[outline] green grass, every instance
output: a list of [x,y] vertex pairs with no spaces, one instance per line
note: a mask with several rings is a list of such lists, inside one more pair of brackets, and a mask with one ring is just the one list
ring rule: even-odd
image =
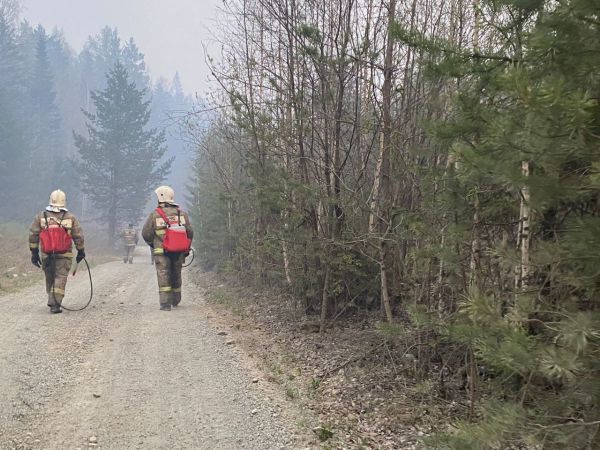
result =
[[318,378],[312,378],[311,382],[310,383],[310,389],[314,391],[317,391],[319,388],[321,384],[322,380]]
[[286,389],[286,396],[291,399],[295,399],[298,398],[299,394],[297,389],[293,387],[289,386]]
[[330,426],[325,425],[321,425],[314,430],[317,436],[321,442],[324,442],[328,440],[333,437],[334,434]]

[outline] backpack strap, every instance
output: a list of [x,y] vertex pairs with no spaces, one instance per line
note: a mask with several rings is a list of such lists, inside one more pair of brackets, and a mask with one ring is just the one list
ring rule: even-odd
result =
[[66,213],[67,212],[63,210],[63,212],[59,222],[59,227],[62,227],[62,222]]
[[158,206],[155,210],[163,220],[164,220],[168,227],[169,227],[174,224],[175,224],[175,222],[171,222],[163,210],[159,207]]
[[[48,229],[49,227],[49,225],[47,213],[44,209],[43,214],[45,221],[46,227],[44,228]],[[59,227],[62,227],[62,222],[66,213],[67,212],[63,210],[62,215],[59,221]]]

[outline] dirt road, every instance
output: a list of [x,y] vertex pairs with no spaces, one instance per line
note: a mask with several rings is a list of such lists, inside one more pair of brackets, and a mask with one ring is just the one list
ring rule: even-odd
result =
[[[159,311],[155,272],[145,248],[132,265],[112,262],[93,268],[95,297],[91,306],[82,312],[49,315],[42,284],[0,298],[2,313],[0,317],[0,448],[39,449],[105,448],[110,449],[267,449],[298,448],[289,426],[283,423],[278,397],[269,397],[236,346],[209,324],[202,298],[192,292],[189,280],[184,279],[182,305],[171,312]],[[69,279],[65,304],[75,305],[88,295],[89,289],[86,273],[82,271]]]

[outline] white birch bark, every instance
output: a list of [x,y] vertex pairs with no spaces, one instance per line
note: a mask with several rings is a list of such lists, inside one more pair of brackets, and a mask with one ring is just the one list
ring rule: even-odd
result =
[[[521,253],[520,264],[515,272],[515,289],[526,289],[529,284],[530,270],[531,270],[530,261],[530,192],[528,186],[523,186],[520,191],[521,198],[519,224],[518,244]],[[529,177],[530,173],[530,163],[527,161],[522,161],[522,173],[525,177]]]

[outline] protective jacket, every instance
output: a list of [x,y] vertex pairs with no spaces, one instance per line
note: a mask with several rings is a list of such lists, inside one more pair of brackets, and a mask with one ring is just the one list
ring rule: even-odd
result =
[[122,240],[123,240],[125,245],[128,246],[133,246],[137,245],[138,241],[138,234],[136,230],[132,228],[127,228],[122,231],[121,236]]
[[[142,236],[146,243],[153,248],[153,255],[161,255],[165,253],[163,249],[163,239],[166,231],[167,225],[157,212],[153,211],[149,216],[142,230]],[[162,203],[158,205],[163,210],[170,221],[174,221],[179,223],[185,227],[188,239],[193,239],[193,231],[188,214],[178,209],[178,207],[166,203]]]
[[[182,265],[185,258],[184,253],[168,253],[163,250],[163,239],[166,233],[167,225],[161,216],[154,210],[149,216],[142,230],[142,236],[148,245],[153,248],[153,254],[157,272],[157,278],[159,290],[159,298],[161,309],[166,307],[177,306],[181,300],[181,295],[182,280],[181,275]],[[159,207],[163,210],[167,218],[171,223],[175,222],[184,226],[187,236],[190,242],[193,237],[193,230],[190,223],[189,216],[184,212],[179,210],[177,206],[167,203],[159,203]]]
[[[75,246],[77,250],[84,250],[84,236],[78,219],[71,213],[67,211],[60,211],[58,212],[46,210],[36,215],[30,227],[29,240],[29,246],[30,250],[39,249],[40,235],[41,230],[47,226],[52,227],[60,225],[66,229],[68,234],[72,237]],[[57,258],[73,258],[73,251],[67,253],[56,255]]]
[[[34,219],[30,227],[29,240],[29,246],[32,251],[39,250],[40,244],[40,234],[43,228],[60,226],[64,227],[69,235],[70,235],[75,246],[78,251],[84,251],[84,236],[79,222],[75,216],[68,211],[57,208],[56,210],[46,210],[38,214]],[[46,283],[46,291],[48,295],[48,306],[60,305],[64,296],[69,272],[72,262],[73,253],[72,249],[64,253],[49,255],[42,252],[41,255],[42,267],[45,275]]]

